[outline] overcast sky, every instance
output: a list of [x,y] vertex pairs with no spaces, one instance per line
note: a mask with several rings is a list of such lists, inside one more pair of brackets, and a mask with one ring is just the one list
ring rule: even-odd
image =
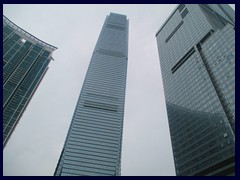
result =
[[121,172],[122,176],[130,175],[131,176],[174,176],[175,174],[164,95],[156,39],[154,35],[176,6],[175,4],[153,4],[135,5],[137,4],[119,5],[28,5],[23,4],[15,5],[3,5],[3,14],[16,24],[38,38],[59,48],[53,54],[54,61],[50,62],[49,69],[33,97],[4,150],[3,155],[3,175],[35,175],[52,176],[61,152],[84,79],[93,51],[105,19],[110,12],[118,13],[127,15],[129,22],[129,50],[124,123]]

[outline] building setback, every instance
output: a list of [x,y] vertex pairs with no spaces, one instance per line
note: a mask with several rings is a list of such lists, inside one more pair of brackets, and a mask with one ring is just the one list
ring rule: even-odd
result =
[[56,176],[113,176],[120,175],[121,151],[123,124],[125,92],[127,70],[128,54],[128,21],[126,15],[111,13],[106,18],[92,56],[79,98],[76,107],[63,149],[54,174]]
[[28,104],[45,74],[48,68],[48,64],[52,58],[52,52],[57,48],[40,40],[24,30],[19,27],[8,19],[7,17],[3,16],[3,146],[4,148]]
[[229,5],[223,4],[179,4],[156,34],[157,41],[167,109],[176,174],[180,176],[235,175],[235,12]]

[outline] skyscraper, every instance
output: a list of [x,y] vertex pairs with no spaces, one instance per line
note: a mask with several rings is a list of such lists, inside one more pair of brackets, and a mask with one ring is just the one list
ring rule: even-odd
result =
[[235,13],[229,5],[223,4],[180,4],[175,9],[156,34],[166,103],[176,172],[178,176],[191,175],[199,176],[206,175],[235,175]]
[[12,22],[7,18],[3,15],[3,146],[5,146],[24,111],[31,99],[41,81],[45,74],[48,68],[49,63],[52,58],[52,52],[57,48],[44,42],[22,29]]
[[80,95],[76,107],[64,146],[54,174],[56,176],[111,176],[120,175],[121,150],[124,109],[125,92],[127,68],[128,56],[128,21],[125,15],[111,13],[106,19],[93,53]]

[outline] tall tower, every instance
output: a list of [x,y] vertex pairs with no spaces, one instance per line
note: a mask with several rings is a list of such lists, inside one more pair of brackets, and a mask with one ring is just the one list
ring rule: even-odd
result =
[[76,107],[64,146],[54,174],[56,176],[111,176],[120,175],[121,149],[123,125],[124,109],[125,91],[127,70],[128,54],[128,21],[125,15],[111,13],[106,18],[91,59],[90,63],[78,101]]
[[229,5],[223,4],[179,4],[156,34],[166,103],[176,172],[177,176],[192,175],[198,176],[209,175],[235,175],[235,13]]
[[57,48],[40,40],[24,30],[19,27],[3,15],[3,148],[5,146],[24,111],[31,99],[41,81],[45,74],[48,69],[48,65],[52,57],[52,52]]

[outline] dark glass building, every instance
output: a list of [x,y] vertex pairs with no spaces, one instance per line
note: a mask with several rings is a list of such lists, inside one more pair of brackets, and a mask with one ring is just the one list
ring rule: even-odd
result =
[[128,18],[124,15],[111,13],[106,18],[92,56],[86,76],[83,85],[77,104],[63,149],[54,174],[56,176],[113,176],[120,175],[121,155],[122,133],[123,127],[125,92],[127,70],[128,54]]
[[52,52],[57,48],[40,40],[24,30],[19,27],[3,15],[3,147],[5,146],[24,111],[45,74],[48,68],[48,64],[52,58]]
[[235,12],[229,5],[223,4],[180,4],[175,9],[156,34],[157,41],[167,109],[176,174],[179,176],[201,176],[224,175],[235,175]]

